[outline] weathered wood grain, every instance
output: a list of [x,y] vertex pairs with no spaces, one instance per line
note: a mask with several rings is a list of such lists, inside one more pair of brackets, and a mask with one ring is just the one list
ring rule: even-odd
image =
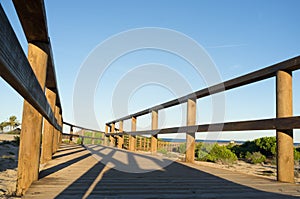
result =
[[[58,138],[60,131],[56,129],[54,132],[53,138],[53,142],[52,146],[53,146],[52,150],[52,154],[54,154],[57,150],[59,146],[58,143]],[[55,117],[57,120],[58,122],[59,118],[60,108],[57,106],[55,106]]]
[[[195,158],[195,135],[196,129],[195,127],[193,132],[186,133],[186,147],[185,158],[186,162],[193,163]],[[195,126],[196,122],[196,103],[197,105],[196,99],[189,99],[187,102],[187,116],[186,123],[187,121],[187,126]]]
[[43,0],[34,0],[29,1],[17,0],[13,0],[13,3],[18,15],[20,21],[27,39],[30,42],[36,41],[43,42],[49,42],[48,35],[48,30],[46,18],[46,13]]
[[[151,128],[152,130],[156,130],[158,127],[158,111],[152,111],[151,120],[152,120],[151,123]],[[152,135],[151,138],[151,153],[155,154],[156,152],[157,154],[157,149],[158,139],[157,141],[158,136],[157,133],[156,135]]]
[[[269,119],[253,120],[245,121],[231,122],[211,124],[207,124],[190,126],[174,127],[154,130],[134,131],[124,131],[123,134],[138,135],[153,135],[158,134],[181,133],[187,133],[198,132],[205,132],[228,131],[235,131],[258,130],[265,130],[288,129],[300,129],[300,116],[293,116],[295,117],[275,118]],[[121,133],[115,133],[115,135],[119,135]]]
[[57,106],[61,108],[60,113],[62,113],[62,109],[59,92],[57,84],[57,81],[55,67],[53,58],[53,54],[50,40],[49,42],[47,52],[49,57],[48,58],[47,76],[46,81],[46,87],[56,93],[57,98],[56,103]]
[[[41,157],[40,161],[42,165],[52,159],[53,140],[54,134],[54,127],[46,120],[44,120],[43,128],[42,145]],[[51,107],[53,112],[55,111],[56,98],[56,94],[52,91],[50,89],[46,88],[46,96],[49,103]]]
[[[42,115],[31,105],[25,100],[23,106],[22,127],[20,135],[20,142],[18,162],[18,174],[17,195],[23,195],[30,185],[34,181],[38,180],[39,167],[40,163],[40,155],[43,119]],[[48,54],[41,48],[41,45],[29,43],[28,48],[28,59],[40,86],[44,91],[45,86]]]
[[[20,21],[28,43],[35,42],[42,42],[48,44],[47,53],[49,57],[47,72],[46,87],[50,89],[57,94],[57,99],[56,104],[61,108],[60,96],[57,87],[57,83],[54,63],[52,49],[49,35],[48,34],[48,29],[47,24],[46,13],[44,4],[44,0],[26,1],[13,0],[14,5],[19,19]],[[59,110],[62,111],[62,109]]]
[[[133,134],[129,134],[129,143],[128,150],[131,151],[135,151],[136,149],[136,136]],[[137,119],[136,117],[132,117],[131,120],[131,131],[134,132],[136,131]]]
[[[294,183],[294,155],[293,128],[281,128],[276,130],[276,140],[277,148],[276,146],[277,162],[276,160],[277,166],[277,177],[278,181],[285,182],[289,182]],[[293,115],[293,109],[292,82],[292,76],[291,72],[282,71],[278,71],[276,78],[276,114],[277,118],[285,117],[289,117]]]
[[0,7],[0,27],[1,25],[0,34],[0,74],[3,79],[9,84],[27,101],[37,110],[57,129],[61,130],[61,126],[57,123],[50,106],[38,81],[27,59],[15,34],[1,6]]

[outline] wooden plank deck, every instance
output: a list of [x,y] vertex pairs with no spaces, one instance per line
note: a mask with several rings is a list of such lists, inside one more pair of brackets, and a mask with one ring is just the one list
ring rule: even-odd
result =
[[[190,164],[175,162],[158,157],[130,152],[108,147],[92,145],[86,146],[89,150],[77,145],[62,145],[55,155],[53,160],[48,163],[40,174],[40,180],[32,184],[26,194],[23,198],[223,198],[296,198],[300,197],[300,185],[281,183],[266,179],[249,175],[213,168]],[[131,173],[131,171],[135,171],[140,173]]]

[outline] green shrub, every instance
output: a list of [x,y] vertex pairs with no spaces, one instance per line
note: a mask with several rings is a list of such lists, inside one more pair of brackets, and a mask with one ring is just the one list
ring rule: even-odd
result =
[[[92,144],[92,138],[84,138],[84,143],[87,144]],[[91,137],[93,136],[93,132],[86,132],[85,131],[84,136]]]
[[254,152],[258,150],[258,148],[256,147],[254,142],[247,141],[241,145],[237,145],[233,146],[230,150],[238,156],[236,157],[243,158],[244,158],[247,152],[251,152],[250,153]]
[[199,157],[199,153],[202,153],[203,149],[202,150],[203,143],[196,143],[195,148],[195,157]]
[[163,148],[161,148],[157,150],[158,152],[164,154],[162,155],[166,155],[168,153],[167,149]]
[[264,162],[266,160],[266,156],[265,156],[259,152],[252,152],[254,153],[247,152],[246,156],[245,157],[247,161],[253,164],[256,164]]
[[186,150],[186,143],[182,143],[182,145],[181,143],[178,149],[179,153],[184,154],[185,154]]
[[252,141],[247,141],[241,145],[236,145],[230,148],[230,150],[236,154],[239,158],[245,158],[245,157],[248,151],[250,153],[259,152],[265,156],[268,157],[272,158],[273,157],[276,155],[276,137],[261,137],[263,138],[259,138]]
[[[95,138],[103,138],[103,133],[95,133]],[[102,140],[100,139],[94,139],[94,144],[102,144]]]
[[78,138],[76,144],[81,144],[82,140],[82,138]]
[[[205,150],[199,150],[198,153],[197,160],[207,161],[214,162],[220,162],[224,164],[231,164],[235,162],[237,160],[237,156],[232,152],[224,146],[220,146],[217,144],[211,144],[209,145],[205,144],[207,145],[202,145],[202,147],[201,148]],[[208,149],[212,148],[211,149],[211,150]],[[207,154],[207,155],[204,154],[208,153]]]
[[254,140],[255,144],[259,147],[259,151],[264,155],[268,157],[274,157],[272,156],[276,155],[276,137],[262,137],[264,138],[259,138]]
[[295,164],[299,164],[300,160],[300,153],[297,149],[296,147],[294,150],[294,158]]
[[232,143],[230,143],[226,145],[226,148],[230,150],[233,150],[231,149],[237,145],[233,143]]
[[214,144],[204,143],[198,143],[197,145],[196,143],[195,150],[195,157],[199,159],[204,158],[206,156],[207,156],[214,146]]
[[69,139],[65,139],[61,141],[64,143],[65,143],[69,144],[70,142],[70,140]]

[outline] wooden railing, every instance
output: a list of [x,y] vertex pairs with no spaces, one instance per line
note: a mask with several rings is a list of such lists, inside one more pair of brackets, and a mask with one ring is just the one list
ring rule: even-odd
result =
[[[277,177],[279,181],[290,182],[294,182],[293,135],[293,129],[300,128],[300,116],[293,116],[292,109],[292,72],[300,68],[300,56],[298,56],[287,60],[250,73],[192,93],[187,95],[132,114],[123,117],[106,123],[105,129],[111,143],[119,142],[123,142],[124,135],[128,135],[128,150],[135,151],[137,146],[136,139],[136,135],[151,135],[151,151],[156,154],[157,148],[157,134],[186,133],[186,162],[194,162],[195,136],[195,132],[226,131],[262,130],[277,130],[276,137],[277,135]],[[276,103],[277,117],[258,120],[241,121],[200,125],[195,124],[197,99],[215,94],[270,78],[276,77]],[[167,108],[177,105],[187,103],[187,125],[169,128],[158,129],[158,111]],[[136,121],[138,117],[147,114],[152,114],[152,130],[136,131]],[[131,131],[123,132],[123,124],[124,120],[131,120]],[[119,123],[120,131],[116,133],[115,128],[115,123]]]
[[[63,135],[68,137],[70,143],[71,142],[73,141],[73,137],[78,138],[82,141],[79,142],[83,145],[86,139],[87,140],[91,140],[91,142],[90,144],[104,144],[105,139],[103,138],[101,138],[105,136],[105,133],[101,131],[93,129],[80,126],[69,123],[64,121],[63,124],[70,127],[70,132],[68,133],[63,133]],[[91,136],[87,136],[83,134],[74,133],[74,128],[80,129],[83,131],[88,131],[93,133],[93,135]],[[101,135],[101,137],[97,137],[94,135],[99,134]],[[75,143],[77,143],[76,141]],[[100,143],[99,142],[100,140]]]
[[[223,131],[260,130],[277,129],[277,160],[278,180],[286,182],[292,182],[294,177],[293,144],[293,129],[300,128],[300,117],[292,115],[292,71],[300,69],[300,57],[296,57],[268,67],[196,92],[109,122],[105,125],[105,139],[81,135],[82,140],[86,138],[94,140],[101,139],[107,144],[120,148],[124,147],[131,151],[139,150],[149,150],[155,154],[157,150],[158,145],[157,134],[179,133],[184,132],[187,138],[186,162],[194,162],[195,132],[219,131],[221,126]],[[13,0],[14,5],[26,37],[28,44],[28,57],[27,59],[2,7],[0,6],[0,74],[2,78],[24,98],[23,112],[18,165],[18,178],[17,195],[23,195],[33,181],[38,180],[39,168],[40,164],[44,164],[52,158],[52,154],[56,152],[62,140],[62,109],[57,84],[51,44],[49,37],[44,4],[43,0],[22,1],[18,0]],[[196,111],[196,100],[207,96],[260,81],[272,77],[276,77],[277,95],[277,117],[262,120],[240,121],[216,124],[196,125],[195,121]],[[187,126],[158,129],[158,111],[170,107],[177,105],[187,103]],[[145,131],[136,131],[137,117],[152,113],[152,129]],[[123,121],[131,119],[131,131],[123,132]],[[70,140],[74,136],[79,136],[73,134],[73,127],[87,129],[64,122],[70,126]],[[138,135],[151,135],[151,138],[135,137]],[[119,123],[119,129],[115,129],[115,123]]]
[[13,0],[14,5],[20,21],[28,43],[28,59],[25,55],[13,29],[1,5],[0,6],[0,74],[2,78],[24,98],[22,125],[20,137],[20,143],[18,165],[17,195],[23,195],[33,181],[38,180],[39,168],[40,164],[44,164],[52,158],[52,154],[56,152],[61,141],[62,133],[62,109],[57,84],[51,45],[48,33],[44,3],[42,0],[25,1]]

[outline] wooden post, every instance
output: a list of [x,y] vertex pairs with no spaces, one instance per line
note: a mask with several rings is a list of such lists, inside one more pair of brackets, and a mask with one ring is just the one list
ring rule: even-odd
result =
[[[55,128],[46,120],[44,120],[43,130],[42,143],[41,162],[42,165],[52,159],[53,138],[54,130]],[[55,112],[56,97],[56,93],[47,88],[46,89],[46,97],[53,112]]]
[[[57,150],[59,148],[62,143],[62,134],[63,128],[62,131],[57,131],[59,132],[58,137],[58,145]],[[62,121],[62,116],[63,115],[59,114],[59,118],[58,123],[61,127],[62,125],[63,122]]]
[[[115,145],[115,140],[114,136],[110,135],[110,146],[114,147]],[[112,123],[111,126],[111,133],[114,133],[115,131],[115,123]]]
[[[104,138],[104,145],[109,146],[109,137],[105,135]],[[106,135],[109,131],[109,127],[106,123],[105,128],[105,133]]]
[[136,136],[136,144],[137,142],[136,146],[136,150],[141,150],[142,146],[142,138],[140,136]]
[[[129,151],[135,151],[136,149],[136,136],[129,135]],[[136,131],[136,117],[132,117],[131,127],[131,131]]]
[[[194,163],[195,153],[195,133],[186,133],[186,162]],[[196,123],[196,99],[188,99],[187,104],[187,126],[195,125]]]
[[70,126],[70,140],[68,141],[72,142],[73,140],[73,136],[72,136],[74,132],[73,127],[74,126]]
[[[283,182],[287,182],[294,183],[294,158],[293,135],[293,129],[277,129],[276,133],[277,143],[277,180]],[[293,115],[292,98],[292,72],[278,71],[276,78],[276,88],[277,116],[278,118],[283,117],[288,117]]]
[[147,139],[145,136],[143,139],[143,150],[146,151]]
[[[54,131],[53,142],[53,147],[52,151],[53,149],[52,153],[54,154],[57,150],[58,146],[58,136],[59,132],[56,128]],[[59,120],[59,115],[60,109],[57,105],[55,108],[55,117],[57,121],[59,121],[58,118]]]
[[62,142],[62,135],[60,131],[59,130],[58,139],[58,146],[57,151],[59,149]]
[[82,137],[81,141],[81,145],[84,145],[84,137]]
[[[119,135],[118,138],[118,148],[121,149],[123,148],[124,140],[123,135]],[[119,121],[119,132],[122,133],[123,131],[123,121]]]
[[[17,195],[23,195],[30,185],[34,181],[38,180],[39,167],[40,159],[41,137],[42,133],[42,124],[43,118],[39,112],[34,108],[26,101],[24,101],[23,109],[22,124],[22,128],[20,136],[19,158],[18,161],[18,174]],[[47,66],[47,61],[48,57],[47,53],[43,50],[46,44],[38,43],[28,43],[28,59],[31,66],[37,78],[42,89],[44,90],[45,86]]]
[[95,136],[95,132],[93,132],[92,136],[94,139],[92,139],[92,144],[95,144]]
[[[156,110],[154,111],[153,109],[152,114],[152,130],[156,130],[158,127],[158,111]],[[156,135],[152,135],[151,138],[151,152],[152,154],[156,154],[157,152],[157,133]]]

